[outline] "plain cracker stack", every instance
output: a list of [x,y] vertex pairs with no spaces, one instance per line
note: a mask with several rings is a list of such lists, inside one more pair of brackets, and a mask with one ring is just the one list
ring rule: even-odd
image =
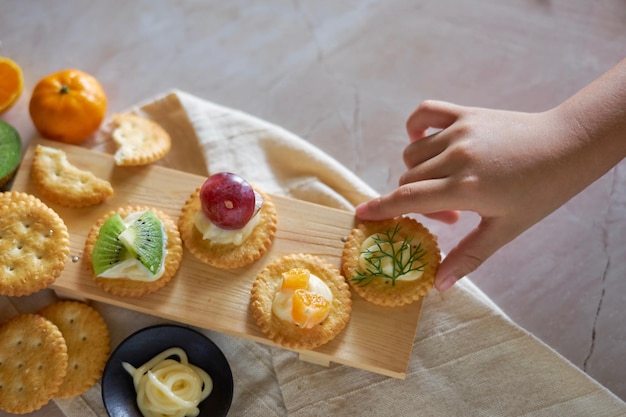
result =
[[120,166],[132,166],[145,165],[156,161],[164,157],[171,150],[171,138],[167,132],[157,123],[149,119],[132,114],[118,114],[113,116],[113,122],[114,128],[111,135],[118,148],[114,155],[115,163]]
[[68,361],[67,346],[62,334],[54,324],[40,315],[32,314],[23,314],[17,316],[0,326],[0,409],[9,413],[24,414],[37,410],[49,402],[57,392],[66,375]]
[[34,196],[20,192],[5,192],[0,195],[0,295],[15,296],[29,295],[47,287],[54,282],[64,269],[69,253],[69,234],[66,226],[57,213]]
[[195,216],[201,209],[201,202],[199,197],[200,186],[189,197],[182,209],[178,225],[182,239],[186,247],[196,258],[213,267],[224,269],[233,269],[243,267],[254,262],[263,256],[271,245],[277,230],[278,219],[275,206],[268,195],[255,188],[256,192],[260,194],[263,199],[263,204],[259,212],[260,220],[250,235],[241,245],[227,244],[212,244],[210,240],[203,239],[202,233],[195,227]]
[[54,398],[70,398],[82,394],[98,382],[101,377],[110,352],[110,337],[108,327],[101,315],[91,307],[83,302],[73,301],[59,301],[43,308],[38,313],[56,325],[61,332],[67,344],[68,362],[67,374]]
[[108,181],[98,178],[90,171],[80,169],[69,162],[65,151],[47,146],[38,145],[34,152],[31,176],[33,182],[44,197],[55,203],[69,207],[78,208],[92,206],[102,202],[113,194],[113,188]]

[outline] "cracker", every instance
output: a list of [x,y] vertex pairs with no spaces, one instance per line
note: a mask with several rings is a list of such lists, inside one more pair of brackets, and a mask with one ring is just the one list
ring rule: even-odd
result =
[[153,208],[142,206],[126,206],[110,212],[102,217],[93,225],[88,234],[85,245],[84,255],[83,259],[86,264],[88,269],[93,272],[92,261],[92,251],[97,239],[100,228],[108,218],[117,212],[123,218],[134,212],[152,210],[159,218],[162,221],[168,237],[166,247],[167,253],[165,259],[165,270],[162,276],[157,280],[150,282],[140,281],[124,278],[104,278],[94,276],[97,285],[105,291],[111,294],[122,297],[140,297],[155,291],[167,285],[176,273],[181,263],[183,252],[182,243],[177,225],[168,215],[161,211]]
[[17,296],[29,295],[47,287],[54,282],[64,269],[70,250],[69,234],[66,226],[57,213],[34,196],[20,192],[5,192],[0,195],[0,295]]
[[[268,264],[257,276],[252,286],[250,298],[250,307],[252,314],[261,330],[269,339],[282,346],[291,349],[313,349],[328,342],[333,339],[344,329],[350,318],[352,307],[351,293],[348,285],[339,271],[324,259],[308,254],[290,254],[282,257]],[[282,273],[295,268],[305,268],[325,282],[333,292],[333,300],[329,314],[324,321],[310,329],[301,328],[290,322],[277,318],[272,311],[272,304],[276,293],[280,290],[282,282]]]
[[[414,219],[406,217],[396,217],[398,218],[381,221],[367,221],[358,225],[347,238],[342,254],[342,270],[348,282],[354,291],[368,301],[378,305],[387,306],[399,306],[411,303],[426,295],[429,290],[433,288],[435,276],[441,257],[436,238],[420,223]],[[410,281],[396,280],[392,285],[392,280],[369,274],[359,264],[359,260],[362,250],[361,245],[369,236],[394,230],[398,226],[394,242],[402,241],[405,237],[412,247],[419,246],[425,253],[418,262],[412,264],[416,269],[420,264],[425,264],[422,275],[418,279]],[[376,278],[370,280],[366,279],[360,282],[355,279],[359,272]]]
[[133,114],[118,114],[113,116],[113,122],[114,128],[112,132],[112,137],[118,148],[114,155],[115,163],[120,166],[133,166],[149,164],[162,158],[171,150],[171,138],[167,132],[157,123],[149,119]]
[[0,409],[9,413],[24,414],[37,410],[49,402],[57,392],[66,374],[68,361],[67,346],[62,334],[53,323],[41,316],[34,314],[22,314],[17,316],[0,326]]
[[110,353],[110,337],[107,325],[101,315],[94,309],[85,303],[76,301],[59,301],[43,308],[38,313],[56,325],[61,332],[67,344],[68,363],[67,374],[54,398],[70,398],[82,394],[96,384],[101,377]]
[[261,216],[259,222],[250,235],[241,245],[227,244],[211,244],[210,240],[203,239],[202,235],[195,226],[195,216],[201,209],[201,203],[199,197],[200,188],[197,188],[188,199],[182,209],[179,219],[179,228],[183,242],[188,250],[198,259],[211,266],[222,269],[233,269],[246,266],[254,262],[266,253],[272,243],[277,230],[277,213],[274,205],[269,196],[255,188],[255,191],[263,197],[263,204],[257,215]]
[[59,149],[47,146],[37,145],[34,152],[31,174],[33,182],[43,197],[53,202],[64,206],[78,208],[92,206],[102,202],[113,194],[113,188],[108,181],[98,178],[91,172],[87,170],[82,170],[70,163],[65,152]]

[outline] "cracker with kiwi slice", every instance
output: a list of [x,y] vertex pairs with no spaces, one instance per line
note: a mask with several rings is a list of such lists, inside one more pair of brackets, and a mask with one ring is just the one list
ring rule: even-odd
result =
[[[181,239],[176,223],[166,214],[159,210],[144,206],[126,206],[102,216],[92,227],[86,239],[84,261],[94,275],[96,283],[104,290],[114,295],[122,297],[140,297],[162,288],[173,278],[179,268],[183,252]],[[137,275],[131,271],[143,268],[148,272]],[[130,216],[135,218],[127,225],[122,221]]]

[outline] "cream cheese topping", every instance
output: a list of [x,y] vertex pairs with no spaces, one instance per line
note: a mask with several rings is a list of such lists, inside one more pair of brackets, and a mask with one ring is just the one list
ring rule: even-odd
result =
[[231,244],[239,246],[249,237],[254,229],[260,221],[260,217],[258,213],[253,216],[243,228],[230,230],[221,228],[213,223],[206,217],[202,211],[198,211],[195,216],[194,221],[195,226],[202,235],[204,240],[209,240],[211,244]]
[[[371,261],[377,264],[380,261],[380,268],[375,268],[382,270],[385,275],[394,276],[394,269],[397,263],[403,265],[410,259],[410,246],[406,245],[402,251],[403,242],[394,242],[393,246],[388,242],[381,242],[377,237],[377,233],[366,238],[361,245],[361,253],[359,259],[359,267],[361,271],[368,271],[372,269]],[[399,275],[395,281],[413,281],[419,279],[423,274],[423,270],[419,270],[415,269],[408,272],[409,273]],[[396,256],[390,256],[387,254],[393,254]]]
[[[292,301],[294,290],[290,289],[278,291],[272,303],[272,312],[279,318],[293,323],[292,310]],[[333,298],[332,292],[325,282],[314,274],[310,274],[308,284],[307,290],[311,292],[319,295],[325,298],[332,304]]]
[[[137,259],[131,256],[113,267],[104,271],[97,277],[106,278],[125,278],[137,281],[151,282],[159,279],[163,274],[165,270],[165,262],[162,262],[159,270],[154,275]],[[135,212],[130,214],[122,220],[126,227],[130,226],[133,222],[141,216],[145,212]],[[164,242],[163,240],[164,254],[166,256],[167,238],[167,233],[163,230]],[[163,224],[161,222],[161,227],[164,228]]]

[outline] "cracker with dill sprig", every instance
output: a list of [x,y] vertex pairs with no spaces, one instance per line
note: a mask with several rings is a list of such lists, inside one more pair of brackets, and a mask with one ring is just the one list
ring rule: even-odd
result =
[[429,230],[416,220],[408,217],[397,217],[392,219],[380,221],[365,221],[352,230],[345,243],[342,255],[342,271],[347,281],[355,292],[368,301],[381,306],[400,306],[412,303],[424,296],[433,288],[435,275],[441,259],[440,251],[436,239]]

